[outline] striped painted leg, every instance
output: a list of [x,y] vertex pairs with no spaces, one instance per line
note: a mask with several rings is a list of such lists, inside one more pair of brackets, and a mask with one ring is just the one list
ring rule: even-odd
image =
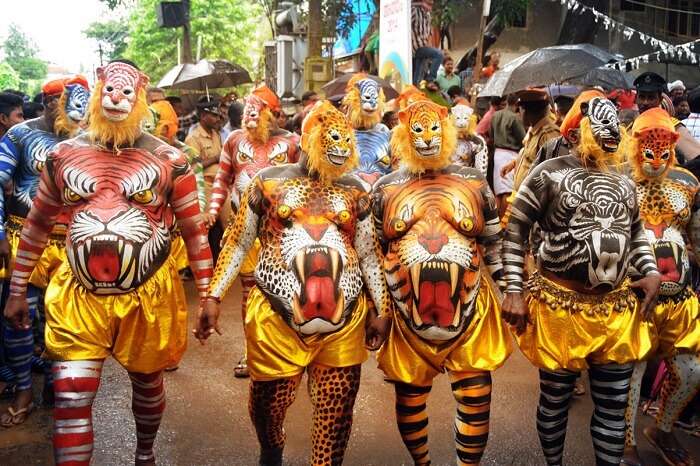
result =
[[426,466],[431,464],[428,443],[428,415],[426,409],[426,403],[432,387],[428,386],[417,386],[403,383],[395,382],[396,402],[396,414],[399,431],[405,445],[412,457],[416,466]]
[[634,363],[620,365],[614,364],[590,367],[589,371],[591,394],[594,404],[594,409],[590,424],[590,428],[597,466],[618,466],[622,458],[625,444],[625,415]]
[[132,385],[132,409],[136,426],[137,438],[135,461],[137,465],[155,465],[155,458],[153,447],[164,411],[166,402],[163,381],[163,371],[150,374],[129,373]]
[[575,381],[578,374],[573,372],[556,372],[539,369],[540,381],[540,396],[537,411],[537,430],[544,456],[548,465],[553,466],[561,466],[567,427],[569,404],[573,393]]
[[104,361],[60,361],[53,364],[54,387],[55,391],[54,424],[53,441],[56,466],[88,466],[92,457],[93,440],[92,405],[99,386],[103,362]]
[[452,391],[457,403],[457,411],[454,427],[458,465],[479,464],[487,444],[489,433],[489,423],[492,381],[490,372],[450,372],[450,378]]

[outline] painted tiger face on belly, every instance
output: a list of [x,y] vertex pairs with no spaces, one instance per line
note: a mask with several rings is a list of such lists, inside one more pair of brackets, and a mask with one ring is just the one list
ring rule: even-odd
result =
[[476,237],[483,227],[483,218],[477,198],[470,189],[459,184],[471,182],[455,177],[440,175],[416,180],[388,199],[383,229],[391,243],[384,262],[385,276],[394,300],[405,321],[416,334],[428,340],[448,340],[460,335],[470,321],[480,284],[480,257],[477,250]]
[[553,213],[547,220],[553,224],[554,229],[545,233],[545,248],[541,250],[540,258],[546,263],[546,268],[555,272],[564,272],[579,269],[582,275],[580,279],[589,283],[592,288],[601,287],[615,288],[626,275],[630,245],[630,228],[635,200],[635,195],[630,184],[623,177],[608,173],[590,172],[580,168],[576,168],[546,174],[558,182],[560,193],[552,207]]
[[56,171],[57,185],[64,202],[73,213],[68,229],[66,251],[73,272],[82,285],[95,294],[118,294],[130,291],[147,281],[167,259],[170,247],[170,229],[173,223],[173,215],[166,198],[170,188],[171,173],[167,161],[141,150],[124,151],[118,156],[108,153],[87,149],[77,151],[57,163]]

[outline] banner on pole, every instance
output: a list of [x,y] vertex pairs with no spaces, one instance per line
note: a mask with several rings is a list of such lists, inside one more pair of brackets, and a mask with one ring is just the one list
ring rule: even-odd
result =
[[412,54],[411,31],[411,0],[381,0],[380,5],[380,40],[378,66],[379,76],[391,82],[393,87],[400,92],[405,85],[412,84]]

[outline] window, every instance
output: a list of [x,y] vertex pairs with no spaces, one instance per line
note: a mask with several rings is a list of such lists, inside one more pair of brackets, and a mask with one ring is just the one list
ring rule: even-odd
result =
[[645,0],[630,0],[632,1],[625,0],[621,0],[620,6],[620,10],[623,11],[641,12],[645,11]]
[[[668,0],[668,6],[669,10],[680,10],[678,11],[667,11],[667,33],[672,36],[697,38],[700,34],[700,0]],[[692,12],[697,14],[690,14],[687,12]]]

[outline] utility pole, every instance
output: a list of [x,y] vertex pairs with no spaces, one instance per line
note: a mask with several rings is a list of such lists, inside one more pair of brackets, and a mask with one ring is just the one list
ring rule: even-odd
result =
[[100,66],[104,66],[103,59],[103,51],[102,44],[100,41],[98,44],[98,50],[100,62]]
[[[472,84],[475,84],[479,82],[482,66],[483,54],[484,36],[487,19],[490,13],[490,8],[491,0],[483,0],[482,7],[482,13],[480,21],[479,35],[477,49],[476,57],[472,74]],[[473,94],[472,98],[472,102],[475,106],[477,96]]]
[[308,57],[320,57],[322,50],[322,38],[323,34],[322,29],[321,6],[321,0],[309,0],[308,29],[307,28],[308,48]]
[[185,16],[185,20],[183,26],[183,36],[181,54],[181,63],[193,63],[192,51],[191,47],[190,28],[190,0],[182,0],[183,8]]

